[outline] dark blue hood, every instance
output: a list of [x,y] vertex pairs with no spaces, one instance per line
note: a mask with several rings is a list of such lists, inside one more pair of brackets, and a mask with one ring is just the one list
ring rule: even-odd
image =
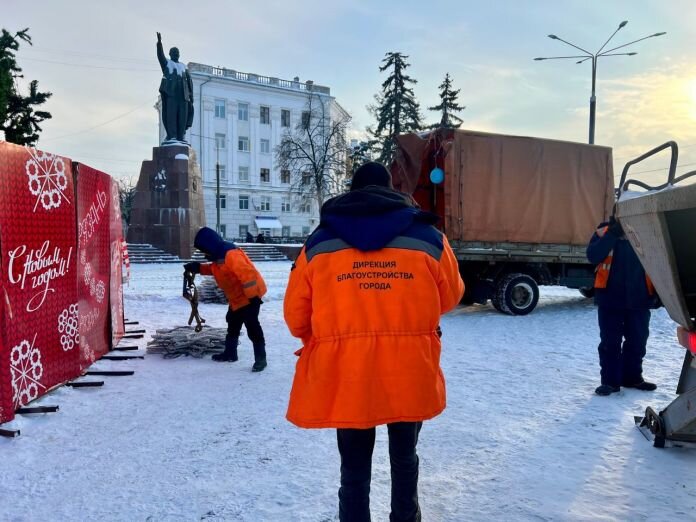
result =
[[224,259],[227,251],[238,248],[233,242],[223,240],[222,237],[213,230],[207,227],[203,227],[197,233],[194,240],[194,247],[203,252],[207,260],[214,261]]
[[381,187],[371,186],[360,190],[355,190],[327,201],[322,208],[320,228],[339,237],[352,246],[362,251],[371,251],[380,249],[411,226],[417,221],[430,224],[437,222],[437,217],[419,210],[409,196],[391,189]]

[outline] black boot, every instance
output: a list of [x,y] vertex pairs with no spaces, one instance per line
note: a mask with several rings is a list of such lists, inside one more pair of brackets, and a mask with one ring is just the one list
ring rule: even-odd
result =
[[656,384],[643,380],[639,381],[641,382],[626,384],[624,382],[623,387],[636,389],[644,391],[652,391],[656,390],[657,386]]
[[607,396],[620,391],[620,387],[607,384],[602,384],[602,385],[596,388],[595,393],[598,395],[603,396]]
[[255,362],[252,368],[252,372],[259,372],[264,370],[267,365],[265,348],[265,344],[255,344],[253,348],[254,348],[254,354]]
[[213,361],[222,362],[236,362],[238,359],[237,347],[238,345],[238,337],[235,337],[228,335],[225,340],[225,349],[223,353],[219,354],[215,354],[211,357]]

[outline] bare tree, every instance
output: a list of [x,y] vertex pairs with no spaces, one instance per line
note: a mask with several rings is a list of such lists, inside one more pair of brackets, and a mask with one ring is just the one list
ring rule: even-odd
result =
[[329,198],[343,191],[347,172],[346,168],[347,154],[346,133],[351,118],[338,106],[332,112],[331,99],[310,90],[307,93],[307,102],[301,118],[295,128],[285,133],[275,151],[276,160],[281,170],[289,172],[290,178],[290,191],[295,194],[302,205],[312,199],[317,201],[319,208]]
[[118,179],[118,185],[121,213],[123,222],[128,226],[130,222],[131,211],[135,197],[136,187],[132,177],[122,178]]

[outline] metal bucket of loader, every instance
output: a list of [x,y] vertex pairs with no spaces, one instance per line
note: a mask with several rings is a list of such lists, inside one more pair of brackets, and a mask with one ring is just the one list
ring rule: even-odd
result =
[[[669,142],[626,164],[622,175],[616,208],[616,215],[660,298],[671,318],[683,328],[679,339],[686,349],[696,335],[696,182],[696,171],[676,177],[675,173],[678,153],[676,142]],[[691,409],[691,402],[696,403],[696,360],[691,352],[687,350],[677,389],[678,398],[658,414],[651,408],[647,409],[645,417],[640,418],[640,427],[654,435],[655,446],[696,444],[696,408]],[[671,148],[672,154],[667,182],[657,186],[651,186],[635,179],[627,180],[628,171],[631,166],[667,148]],[[631,190],[633,186],[640,190]]]

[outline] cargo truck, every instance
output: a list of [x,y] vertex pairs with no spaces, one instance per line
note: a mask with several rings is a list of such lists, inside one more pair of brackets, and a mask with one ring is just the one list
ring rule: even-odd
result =
[[588,298],[592,293],[595,267],[587,261],[585,249],[596,227],[612,213],[615,197],[611,148],[556,140],[503,135],[465,130],[441,129],[423,133],[397,136],[396,158],[391,168],[395,188],[411,195],[423,209],[440,216],[439,226],[447,236],[458,259],[461,273],[466,285],[463,304],[484,303],[490,300],[496,309],[506,314],[523,315],[530,313],[537,306],[540,285],[559,285],[580,290]]

